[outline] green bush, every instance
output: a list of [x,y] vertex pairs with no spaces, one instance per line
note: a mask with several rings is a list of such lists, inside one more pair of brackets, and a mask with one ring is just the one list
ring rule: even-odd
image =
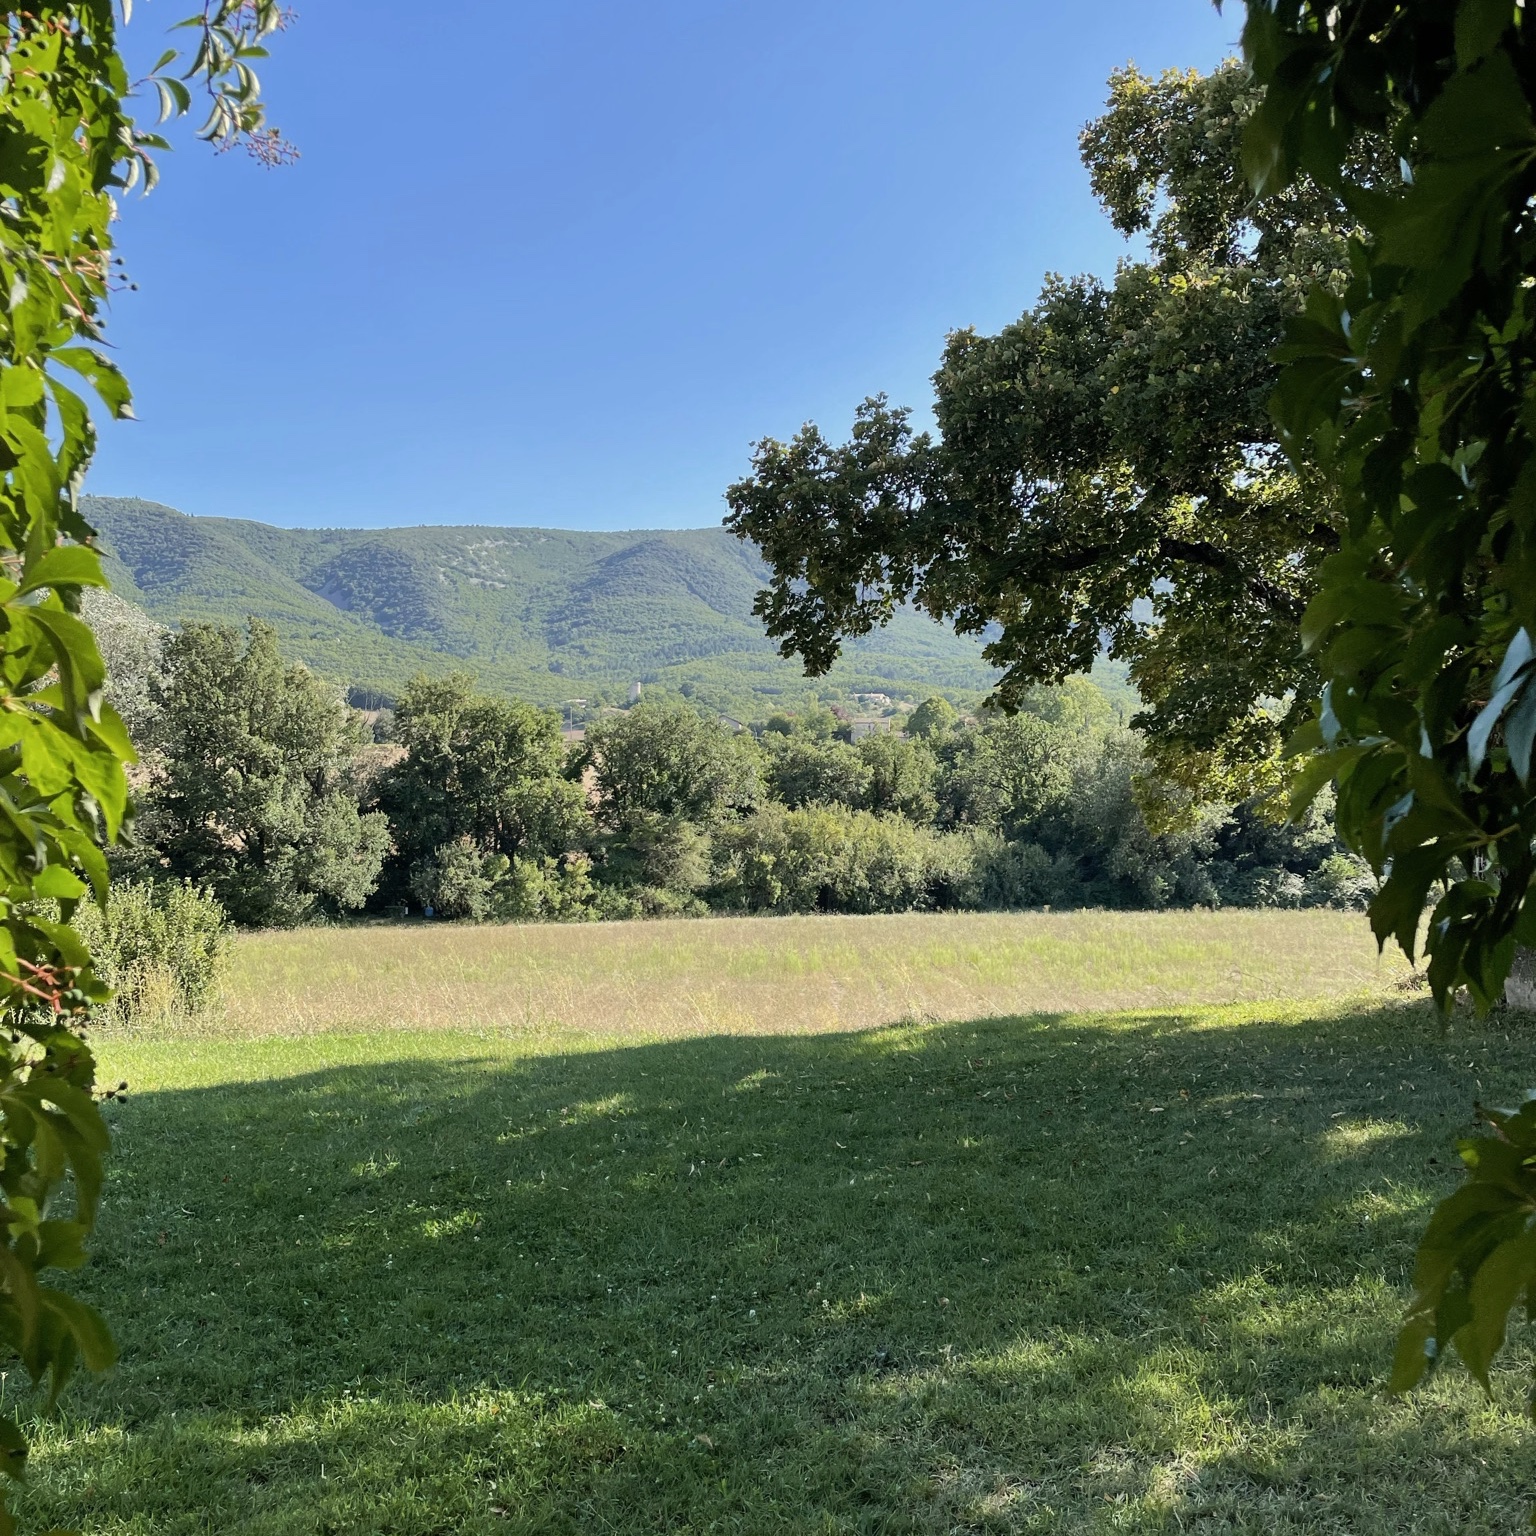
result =
[[1066,855],[1053,855],[1035,842],[1009,842],[996,832],[982,831],[963,841],[969,856],[955,890],[952,905],[985,910],[1015,910],[1048,907],[1070,908],[1086,905],[1087,895],[1073,859]]
[[1303,906],[1329,906],[1355,910],[1364,910],[1378,885],[1368,865],[1352,853],[1345,851],[1330,855],[1304,881]]
[[486,870],[486,858],[469,837],[463,836],[441,845],[411,868],[410,891],[428,914],[451,920],[484,921],[490,914],[494,890],[494,873]]
[[206,1011],[216,999],[234,932],[223,907],[210,892],[184,881],[149,880],[114,883],[105,913],[90,903],[81,904],[74,921],[97,958],[97,971],[116,993],[107,1013],[117,1022],[135,1023]]
[[626,898],[615,904],[591,879],[591,861],[585,854],[573,853],[563,857],[482,853],[469,838],[463,837],[442,845],[412,868],[410,890],[421,907],[440,919],[475,922],[587,921],[605,917],[637,915]]
[[786,737],[770,733],[765,735],[768,786],[773,798],[793,810],[815,805],[858,806],[869,796],[873,773],[856,748],[842,741],[817,739],[798,734]]
[[933,905],[936,891],[955,882],[953,840],[899,818],[825,805],[789,811],[771,802],[715,834],[716,880],[713,893],[718,905],[747,911],[872,913],[901,911]]
[[563,858],[517,856],[509,860],[497,855],[491,914],[496,921],[507,922],[562,921],[590,921],[602,915],[593,904],[600,898],[591,878],[591,862],[585,855],[573,854]]

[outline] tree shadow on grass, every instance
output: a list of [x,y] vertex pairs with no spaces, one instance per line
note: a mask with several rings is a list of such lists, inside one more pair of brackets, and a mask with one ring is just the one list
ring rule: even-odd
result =
[[1536,1041],[1492,1031],[1444,1036],[1422,1008],[1396,1008],[1319,1022],[1220,1026],[1178,1016],[1001,1020],[809,1038],[710,1038],[555,1057],[503,1057],[466,1038],[466,1060],[402,1060],[137,1098],[121,1110],[111,1205],[84,1288],[111,1316],[124,1348],[117,1372],[72,1394],[68,1419],[42,1431],[34,1514],[101,1532],[1186,1530],[1460,1532],[1511,1528],[1533,1468],[1510,1388],[1500,1410],[1452,1380],[1411,1405],[1385,1405],[1378,1394],[1414,1243],[1430,1202],[1455,1182],[1453,1142],[1471,1103],[1536,1081]]

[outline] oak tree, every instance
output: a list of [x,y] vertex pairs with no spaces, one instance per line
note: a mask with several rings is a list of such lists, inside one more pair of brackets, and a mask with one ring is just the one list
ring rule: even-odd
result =
[[[1289,464],[1267,407],[1277,372],[1270,355],[1310,285],[1340,283],[1353,219],[1336,193],[1305,179],[1255,204],[1241,169],[1242,128],[1257,101],[1246,71],[1233,62],[1207,76],[1175,71],[1153,80],[1128,67],[1112,77],[1108,110],[1081,133],[1082,156],[1101,204],[1118,231],[1145,239],[1146,258],[1123,263],[1113,280],[1052,278],[1034,307],[994,337],[961,330],[950,337],[934,380],[936,432],[914,432],[908,413],[876,397],[859,408],[850,440],[837,445],[809,424],[789,442],[759,442],[750,476],[729,488],[729,526],[762,549],[773,575],[757,606],[770,634],[815,673],[829,668],[844,637],[869,632],[907,602],[986,640],[1004,706],[1017,707],[1033,687],[1088,670],[1103,647],[1125,661],[1146,705],[1139,718],[1157,771],[1209,796],[1236,799],[1274,780],[1279,751],[1316,691],[1316,663],[1298,647],[1297,628],[1322,560],[1339,547],[1338,508]],[[1369,174],[1375,162],[1363,148],[1355,157]]]
[[385,870],[383,896],[390,900],[411,900],[451,916],[483,917],[491,910],[496,871],[510,869],[512,859],[558,858],[588,841],[586,799],[582,787],[565,776],[566,754],[557,714],[531,705],[477,692],[472,677],[459,672],[442,678],[415,677],[395,704],[393,735],[403,754],[378,783],[377,805],[390,821],[394,846]]

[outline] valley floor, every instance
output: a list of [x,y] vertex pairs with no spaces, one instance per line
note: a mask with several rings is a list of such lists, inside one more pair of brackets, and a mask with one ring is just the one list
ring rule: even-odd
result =
[[105,1040],[104,1069],[136,1090],[114,1113],[118,1150],[97,1258],[77,1284],[112,1317],[124,1355],[112,1376],[72,1387],[63,1417],[40,1430],[24,1529],[66,1523],[94,1536],[426,1536],[430,1533],[1027,1532],[1479,1533],[1519,1529],[1536,1479],[1536,1438],[1521,1413],[1531,1359],[1522,1335],[1487,1400],[1455,1372],[1405,1403],[1381,1393],[1414,1244],[1431,1203],[1455,1183],[1453,1143],[1476,1099],[1499,1101],[1536,1081],[1536,1024],[1514,1018],[1444,1029],[1376,963],[1360,918],[1243,914],[1196,917],[933,918],[524,930],[403,929],[260,936],[243,944],[227,1018],[189,1034]]

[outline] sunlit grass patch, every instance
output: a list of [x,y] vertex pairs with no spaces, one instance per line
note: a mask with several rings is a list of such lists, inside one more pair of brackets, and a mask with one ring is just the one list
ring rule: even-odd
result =
[[1384,1120],[1372,1117],[1365,1117],[1360,1119],[1331,1125],[1322,1140],[1322,1149],[1326,1155],[1341,1158],[1359,1156],[1379,1147],[1385,1143],[1413,1135],[1412,1129],[1401,1119]]

